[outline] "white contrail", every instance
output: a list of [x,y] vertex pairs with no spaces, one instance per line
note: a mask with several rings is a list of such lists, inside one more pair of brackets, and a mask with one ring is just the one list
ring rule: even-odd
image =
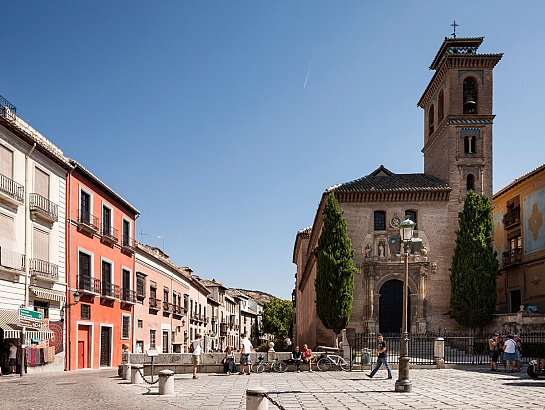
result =
[[304,84],[304,88],[306,88],[306,85],[309,77],[310,69],[311,71],[312,62],[311,62],[308,70],[306,78]]

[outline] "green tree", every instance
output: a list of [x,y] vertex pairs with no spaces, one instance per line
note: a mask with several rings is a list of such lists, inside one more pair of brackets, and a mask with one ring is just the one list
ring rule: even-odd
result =
[[333,192],[330,192],[323,213],[323,227],[318,243],[317,272],[315,281],[317,314],[325,327],[334,331],[337,335],[348,325],[352,309],[354,286],[354,273],[357,272],[353,262],[354,251],[346,231],[346,222],[343,217],[343,213]]
[[451,287],[450,310],[447,314],[461,325],[472,328],[480,328],[490,321],[495,310],[496,302],[496,282],[498,275],[498,262],[496,258],[497,254],[492,247],[492,234],[493,230],[492,213],[492,207],[488,198],[484,195],[478,195],[470,190],[465,199],[463,211],[459,213],[459,229],[456,233],[456,244],[452,262],[450,278]]
[[294,313],[292,301],[274,298],[263,305],[262,320],[262,329],[263,333],[267,333],[275,335],[275,345],[284,340],[285,337],[290,336]]

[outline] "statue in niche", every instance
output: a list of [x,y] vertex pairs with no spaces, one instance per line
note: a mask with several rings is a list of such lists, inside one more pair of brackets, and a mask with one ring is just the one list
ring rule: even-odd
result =
[[420,255],[423,257],[426,257],[428,252],[427,248],[425,247],[427,246],[423,246],[420,251]]
[[366,258],[370,258],[371,256],[371,252],[372,250],[370,244],[367,244],[365,248],[365,256]]
[[384,257],[384,246],[383,242],[380,242],[378,247],[379,253],[379,257]]

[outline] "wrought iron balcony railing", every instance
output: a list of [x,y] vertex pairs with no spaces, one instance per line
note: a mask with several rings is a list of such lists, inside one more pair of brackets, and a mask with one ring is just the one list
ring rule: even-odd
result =
[[134,249],[135,247],[134,243],[134,239],[126,235],[122,235],[121,247],[123,251],[130,254],[134,253]]
[[121,300],[128,303],[132,303],[135,304],[136,302],[136,291],[132,290],[129,288],[121,288]]
[[503,255],[503,265],[506,266],[521,263],[522,261],[522,254],[523,256],[522,248],[515,248],[507,251],[503,252],[502,257]]
[[502,220],[504,227],[505,228],[516,225],[520,223],[520,208],[517,208],[513,210],[504,214]]
[[102,282],[101,291],[101,296],[106,297],[104,298],[120,299],[120,287],[121,286],[106,282]]
[[101,282],[100,280],[87,275],[81,275],[81,274],[77,276],[77,287],[78,291],[85,293],[89,293],[99,295],[101,291]]
[[57,282],[59,278],[58,269],[58,265],[45,261],[38,259],[30,259],[30,271],[31,277],[39,278],[45,280],[52,282]]
[[184,314],[184,308],[182,306],[174,305],[172,307],[172,312],[177,315],[180,316]]
[[166,312],[172,312],[172,304],[166,301],[164,301],[163,304],[163,311]]
[[12,104],[6,99],[0,95],[0,109],[1,107],[0,113],[5,116],[7,115],[6,113],[10,112],[14,114],[16,114],[16,107]]
[[116,243],[118,242],[118,230],[107,224],[102,223],[102,228],[101,232],[102,238],[101,238],[103,242]]
[[10,178],[0,173],[0,195],[4,196],[9,200],[21,204],[24,202],[24,187]]
[[94,216],[87,211],[79,209],[78,212],[78,220],[79,228],[87,231],[91,233],[95,233],[98,232],[98,218]]
[[49,221],[54,222],[58,221],[58,205],[54,203],[48,199],[36,193],[30,193],[29,198],[29,204],[30,212],[38,214]]
[[151,309],[160,310],[161,308],[161,300],[151,297],[149,299],[149,306]]
[[5,247],[0,247],[0,267],[7,268],[7,269],[19,272],[24,272],[25,268],[25,255],[15,252]]

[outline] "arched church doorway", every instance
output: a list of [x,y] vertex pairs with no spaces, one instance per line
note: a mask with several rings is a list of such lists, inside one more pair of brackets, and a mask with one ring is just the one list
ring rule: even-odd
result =
[[[391,280],[384,283],[380,289],[379,308],[379,331],[382,333],[397,333],[401,332],[402,324],[403,300],[403,282],[399,280]],[[410,311],[408,311],[408,329],[410,329]]]

